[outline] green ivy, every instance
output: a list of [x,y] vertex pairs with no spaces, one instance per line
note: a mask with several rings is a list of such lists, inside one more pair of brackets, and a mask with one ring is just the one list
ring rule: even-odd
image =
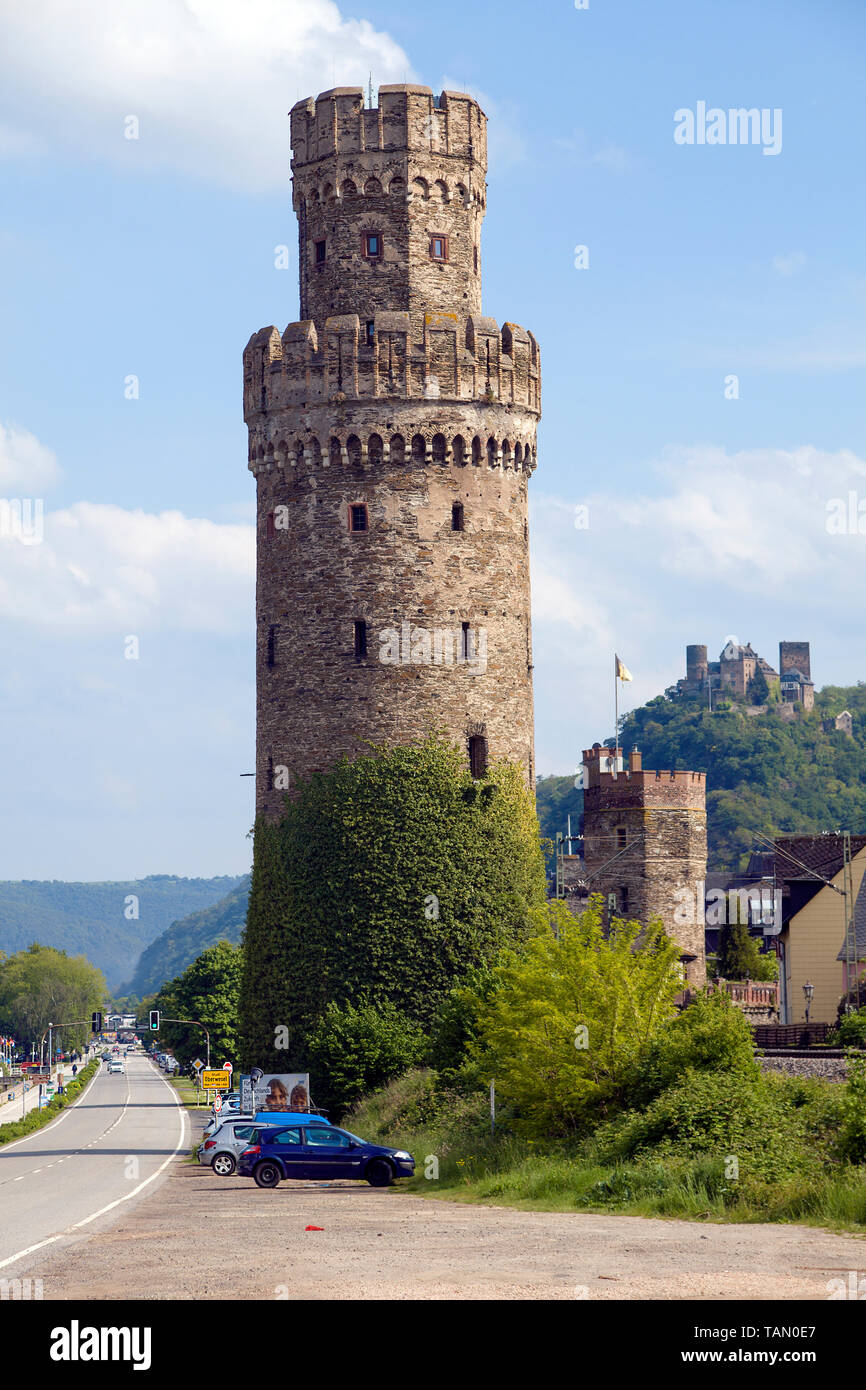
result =
[[[473,782],[459,749],[436,737],[342,761],[304,783],[278,823],[257,822],[254,833],[254,864],[244,944],[245,964],[239,1008],[246,1063],[286,1071],[308,1064],[310,1034],[330,1003],[390,1003],[410,1020],[426,1028],[439,1003],[461,975],[527,934],[529,909],[544,900],[544,868],[533,801],[518,768],[508,763],[493,764],[483,782]],[[288,1029],[288,1050],[277,1042],[279,1028]]]

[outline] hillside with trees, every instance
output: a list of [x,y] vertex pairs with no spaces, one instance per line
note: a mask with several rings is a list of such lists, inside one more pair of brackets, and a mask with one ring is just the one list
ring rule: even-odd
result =
[[0,881],[0,952],[11,954],[27,948],[34,941],[63,950],[72,956],[83,955],[103,973],[111,989],[117,989],[145,948],[177,920],[212,905],[242,881],[238,875],[209,878],[183,878],[170,875],[153,875],[139,880],[111,882]]
[[[764,714],[748,716],[745,705],[732,701],[710,713],[702,697],[658,697],[625,717],[619,739],[626,754],[634,745],[642,750],[644,767],[706,771],[710,870],[733,871],[745,867],[757,830],[770,837],[845,829],[861,834],[866,828],[866,682],[850,688],[827,686],[815,694],[815,709],[785,723],[772,704]],[[838,730],[825,731],[821,722],[847,709],[853,715],[853,738]]]
[[[852,687],[828,686],[815,694],[815,709],[788,722],[779,717],[778,706],[771,704],[765,714],[746,714],[747,704],[728,699],[709,712],[704,696],[659,696],[624,717],[619,738],[626,755],[634,745],[642,750],[644,768],[698,770],[707,773],[709,869],[718,872],[744,870],[758,830],[768,837],[846,829],[858,834],[866,831],[866,682]],[[583,808],[583,792],[574,788],[574,773],[537,779],[536,800],[542,836],[553,842],[557,832],[566,833],[568,814],[577,835]],[[824,731],[823,722],[847,709],[853,717],[853,738],[838,730]]]
[[236,945],[240,943],[246,917],[250,883],[249,876],[245,876],[229,894],[212,905],[175,922],[143,951],[132,979],[122,988],[127,995],[142,998],[160,989],[165,982],[181,974],[204,951],[222,941]]

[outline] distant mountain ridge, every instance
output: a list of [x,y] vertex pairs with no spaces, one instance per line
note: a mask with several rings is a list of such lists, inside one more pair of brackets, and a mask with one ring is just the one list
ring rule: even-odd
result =
[[226,940],[235,945],[239,944],[245,924],[251,877],[245,876],[229,894],[211,906],[175,922],[143,951],[133,977],[118,993],[122,995],[133,994],[143,997],[157,991],[167,981],[176,977],[206,949],[221,940]]
[[140,880],[84,883],[34,880],[0,881],[0,951],[13,955],[35,941],[64,950],[70,955],[83,954],[104,973],[112,992],[127,978],[144,949],[178,919],[208,907],[222,899],[243,880],[241,876],[221,876],[210,878],[186,878],[170,875],[152,875]]

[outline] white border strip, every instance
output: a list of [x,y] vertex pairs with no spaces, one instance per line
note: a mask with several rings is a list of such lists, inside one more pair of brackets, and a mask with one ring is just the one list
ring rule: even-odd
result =
[[177,1106],[179,1107],[180,1131],[178,1142],[173,1151],[152,1175],[141,1183],[129,1193],[103,1207],[89,1216],[58,1233],[22,1250],[0,1262],[1,1269],[32,1253],[61,1239],[75,1231],[89,1224],[103,1215],[133,1198],[157,1178],[173,1160],[184,1143],[187,1118],[186,1111],[183,1107],[178,1093],[163,1076],[158,1077],[167,1085]]

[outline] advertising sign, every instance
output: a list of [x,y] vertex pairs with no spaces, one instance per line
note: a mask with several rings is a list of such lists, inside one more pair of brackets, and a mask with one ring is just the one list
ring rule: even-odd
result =
[[253,1114],[262,1111],[286,1112],[292,1110],[308,1110],[310,1103],[310,1082],[308,1073],[281,1074],[263,1073],[254,1080],[248,1073],[240,1076],[241,1110]]

